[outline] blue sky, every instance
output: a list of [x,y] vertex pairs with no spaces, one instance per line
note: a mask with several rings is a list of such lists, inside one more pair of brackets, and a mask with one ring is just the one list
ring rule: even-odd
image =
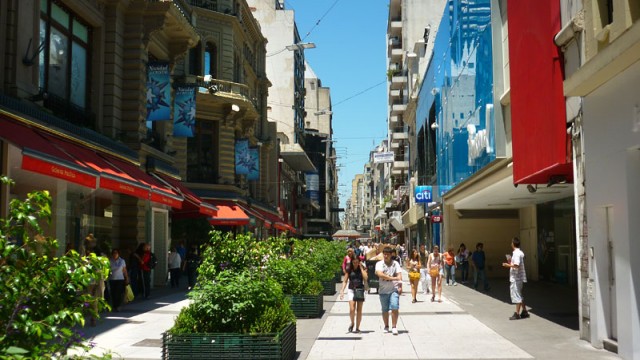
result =
[[363,172],[363,166],[368,160],[369,152],[387,136],[386,49],[386,38],[388,7],[388,0],[285,0],[285,8],[295,10],[295,18],[300,35],[304,42],[314,42],[317,48],[305,50],[305,57],[324,86],[330,88],[333,107],[333,127],[335,143],[338,155],[340,202],[343,208],[351,192],[351,181],[356,174]]

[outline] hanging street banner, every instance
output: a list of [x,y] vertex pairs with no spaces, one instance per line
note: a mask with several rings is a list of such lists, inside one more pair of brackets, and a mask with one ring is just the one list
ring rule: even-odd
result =
[[415,199],[416,203],[428,203],[432,201],[432,186],[416,186],[414,194]]
[[247,176],[247,180],[259,180],[260,178],[260,168],[259,149],[256,147],[252,147],[254,148],[249,148],[249,153],[252,161],[252,165],[250,167],[249,172]]
[[306,185],[306,189],[307,197],[313,202],[319,202],[319,173],[306,172],[305,175]]
[[146,97],[147,121],[163,121],[170,120],[170,104],[171,93],[169,67],[169,62],[150,62],[147,66],[147,93]]
[[196,88],[192,86],[179,86],[175,89],[174,98],[174,116],[173,137],[194,137],[195,132],[196,112]]
[[239,175],[248,175],[253,164],[253,160],[249,151],[249,143],[247,139],[236,140],[235,147],[235,173]]
[[380,152],[378,153],[373,153],[374,163],[393,163],[394,159],[394,153],[392,152]]

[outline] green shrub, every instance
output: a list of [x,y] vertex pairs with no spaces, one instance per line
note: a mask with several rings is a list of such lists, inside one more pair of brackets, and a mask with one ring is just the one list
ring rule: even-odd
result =
[[282,256],[282,250],[284,246],[284,239],[278,238],[270,238],[263,241],[256,239],[252,234],[239,234],[234,236],[232,233],[224,233],[217,231],[210,232],[210,238],[202,253],[202,263],[199,269],[199,276],[198,278],[200,283],[215,280],[218,273],[225,270],[241,271],[245,270],[260,271],[264,266],[267,260],[270,258]]
[[305,260],[316,272],[316,279],[320,281],[328,281],[334,278],[336,272],[340,270],[345,251],[346,245],[343,241],[328,241],[321,239],[306,239],[304,240],[297,240],[295,243],[294,258],[300,258]]
[[317,276],[316,269],[312,267],[309,263],[302,259],[298,258],[273,258],[267,263],[265,271],[266,275],[276,280],[282,287],[283,292],[288,295],[315,295],[322,291],[322,285]]
[[[9,216],[5,219],[0,219],[0,358],[14,358],[47,359],[64,356],[71,348],[89,350],[89,345],[85,344],[83,336],[75,329],[79,326],[84,326],[85,315],[99,316],[98,312],[108,307],[103,299],[90,296],[86,291],[88,286],[101,277],[107,277],[109,269],[109,262],[107,258],[94,256],[80,256],[75,250],[59,257],[55,255],[59,245],[56,240],[44,236],[39,222],[49,221],[51,217],[51,197],[47,191],[37,191],[29,194],[26,200],[22,201],[15,199],[10,202]],[[7,178],[3,177],[0,182],[11,183]]]
[[267,332],[276,332],[282,330],[285,325],[295,321],[295,317],[289,306],[280,286],[275,280],[262,276],[256,272],[246,271],[224,270],[218,273],[216,280],[199,284],[189,295],[192,301],[187,307],[183,308],[170,332],[174,334],[195,333],[214,333],[218,332],[235,333],[249,333],[254,331]]

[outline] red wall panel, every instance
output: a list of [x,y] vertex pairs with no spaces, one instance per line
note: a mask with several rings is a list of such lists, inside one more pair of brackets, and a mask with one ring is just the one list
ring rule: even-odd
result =
[[509,0],[507,8],[508,14],[509,49],[513,162],[514,183],[537,184],[548,183],[550,176],[565,176],[568,181],[572,181],[572,174],[570,137],[566,133],[565,99],[563,93],[563,61],[560,49],[554,43],[554,36],[560,29],[561,25],[559,0]]

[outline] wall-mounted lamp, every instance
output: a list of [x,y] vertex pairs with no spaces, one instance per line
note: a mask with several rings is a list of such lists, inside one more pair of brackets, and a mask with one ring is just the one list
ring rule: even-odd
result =
[[527,190],[531,193],[535,193],[537,190],[537,183],[535,186],[531,184],[530,184],[528,185],[527,186]]
[[431,124],[430,128],[433,130],[435,130],[439,127],[437,123],[435,122]]

